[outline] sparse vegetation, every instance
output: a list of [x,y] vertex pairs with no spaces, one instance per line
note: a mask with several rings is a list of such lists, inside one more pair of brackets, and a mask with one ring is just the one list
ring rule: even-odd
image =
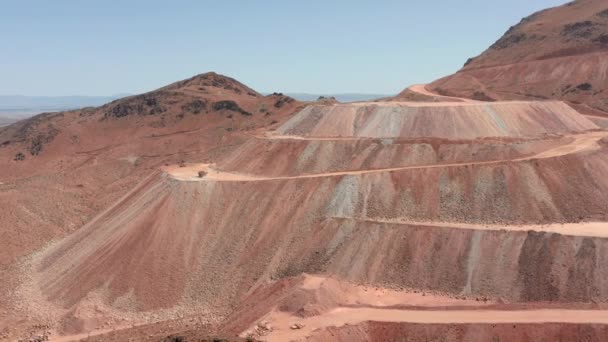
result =
[[166,112],[168,110],[163,106],[161,105],[158,99],[159,94],[144,94],[121,100],[116,101],[109,105],[110,106],[109,110],[105,113],[104,117],[112,117],[119,118],[134,115],[154,115]]
[[243,115],[247,116],[251,116],[252,114],[244,110],[240,107],[238,105],[235,101],[227,100],[223,100],[225,101],[220,101],[213,103],[212,108],[216,111],[220,111],[225,110],[237,112]]
[[207,109],[207,102],[203,100],[197,99],[193,101],[186,104],[182,106],[182,110],[194,114],[199,114]]
[[290,103],[294,101],[294,99],[288,96],[286,96],[282,93],[276,93],[276,92],[271,95],[271,96],[275,97],[279,97],[279,99],[275,102],[274,107],[276,108],[280,108],[284,106],[286,104]]
[[25,155],[21,152],[20,152],[16,154],[14,158],[15,161],[21,161],[25,160]]
[[588,91],[592,90],[592,86],[591,84],[586,82],[587,83],[583,83],[576,86],[576,89],[583,91]]
[[593,42],[599,43],[603,45],[608,45],[608,34],[603,34],[593,39]]
[[578,22],[565,25],[562,31],[561,35],[571,38],[589,38],[593,33],[595,29],[594,23],[590,21],[581,21],[583,22]]
[[324,100],[336,101],[336,98],[332,96],[327,96],[329,97],[323,96],[319,96],[317,99],[317,101],[326,101]]
[[31,143],[30,147],[28,149],[31,155],[38,155],[42,150],[43,146],[42,145],[42,141],[38,138],[40,137],[36,137]]
[[527,35],[523,33],[518,33],[520,34],[508,34],[504,36],[501,38],[491,46],[492,49],[499,50],[505,49],[525,41],[529,38],[528,37]]
[[480,101],[484,101],[491,102],[496,101],[495,99],[489,96],[484,92],[482,91],[475,91],[472,97],[472,99]]
[[608,18],[608,8],[604,10],[597,13],[597,17],[598,16],[605,18]]
[[211,72],[203,74],[197,75],[189,79],[177,82],[166,89],[171,89],[180,88],[188,86],[194,86],[201,91],[208,92],[207,87],[221,88],[222,89],[228,90],[237,94],[241,94],[243,92],[242,88],[237,81],[231,78],[227,77]]

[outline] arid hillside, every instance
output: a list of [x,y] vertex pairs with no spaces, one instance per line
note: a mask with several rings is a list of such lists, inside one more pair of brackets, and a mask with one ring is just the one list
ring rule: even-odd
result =
[[101,107],[41,115],[0,129],[0,215],[0,339],[34,341],[195,341],[224,339],[238,341],[541,341],[608,340],[608,124],[605,111],[607,6],[599,1],[581,0],[525,18],[484,54],[468,62],[462,71],[428,86],[412,85],[399,96],[370,102],[340,103],[331,99],[304,104],[278,93],[264,96],[233,79],[213,73],[199,75],[148,93],[118,100]]
[[[30,320],[46,322],[57,333],[73,337],[91,333],[115,340],[138,335],[145,326],[153,337],[192,331],[273,341],[322,337],[347,324],[361,334],[379,334],[369,327],[396,324],[391,330],[414,329],[413,323],[454,324],[486,334],[484,324],[520,323],[522,329],[499,336],[520,336],[541,321],[578,325],[600,335],[606,331],[587,325],[587,317],[596,317],[597,323],[608,323],[603,303],[608,302],[608,291],[605,287],[606,211],[608,184],[601,175],[608,171],[606,156],[608,134],[581,114],[560,102],[456,102],[433,103],[387,102],[309,105],[272,130],[249,132],[247,140],[232,149],[196,162],[170,164],[150,169],[131,190],[67,237],[40,248],[15,266],[19,276],[10,300],[17,312],[29,312]],[[107,336],[107,326],[121,331]],[[449,311],[458,310],[458,321]]]
[[8,310],[7,299],[18,280],[14,267],[21,258],[53,240],[75,231],[130,190],[145,177],[165,164],[206,160],[225,153],[248,140],[258,128],[271,129],[290,117],[303,104],[281,94],[264,96],[233,79],[213,73],[206,73],[151,92],[118,100],[101,107],[65,112],[44,114],[4,127],[0,128],[0,208],[0,239],[3,243],[0,250],[0,335],[7,323],[2,319],[21,318]]
[[522,100],[559,99],[571,103],[578,109],[588,114],[603,115],[608,111],[608,3],[603,0],[577,0],[562,6],[541,11],[523,19],[509,30],[487,50],[480,55],[468,60],[462,69],[453,75],[438,80],[429,85],[428,89],[443,95],[452,95],[485,101],[504,100]]
[[[220,136],[228,136],[232,132],[239,132],[277,124],[288,113],[293,113],[300,103],[282,94],[263,96],[233,79],[213,73],[209,73],[196,76],[148,93],[124,98],[96,108],[86,108],[75,111],[43,114],[0,129],[0,156],[7,162],[12,160],[33,162],[37,165],[58,156],[64,156],[72,153],[85,154],[90,151],[119,146],[138,149],[134,146],[135,141],[144,137],[153,138],[169,134],[179,136],[179,133],[194,132],[208,133],[214,131],[220,131]],[[21,176],[33,168],[31,163],[19,163],[8,166]],[[27,168],[19,168],[24,164]]]

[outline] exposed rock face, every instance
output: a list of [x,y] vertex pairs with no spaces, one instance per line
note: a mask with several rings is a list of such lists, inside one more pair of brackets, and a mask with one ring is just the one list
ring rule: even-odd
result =
[[[523,19],[520,23],[512,27],[495,43],[487,50],[479,56],[469,59],[461,70],[455,74],[433,82],[428,88],[445,95],[460,96],[484,101],[497,100],[530,99],[561,99],[577,105],[577,109],[597,115],[597,110],[608,112],[608,72],[608,11],[606,2],[601,0],[577,0],[562,6],[541,11]],[[575,86],[582,84],[586,86],[580,88]]]
[[206,111],[207,107],[207,102],[204,100],[197,99],[182,106],[182,108],[185,112],[189,112],[195,114],[199,114],[202,112]]
[[250,116],[253,114],[251,113],[246,111],[239,107],[237,103],[233,101],[229,100],[224,100],[226,101],[219,101],[214,103],[212,107],[215,111],[233,111],[241,114],[246,116]]
[[155,115],[163,113],[168,110],[160,104],[159,97],[165,95],[161,93],[157,94],[147,94],[135,96],[126,99],[118,100],[112,105],[108,106],[108,110],[105,115],[107,117],[113,117],[118,118],[133,115]]

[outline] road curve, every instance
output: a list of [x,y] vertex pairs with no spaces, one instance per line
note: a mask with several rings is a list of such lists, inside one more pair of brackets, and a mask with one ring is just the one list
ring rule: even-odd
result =
[[469,103],[480,102],[478,101],[466,98],[447,96],[437,94],[430,91],[426,88],[427,84],[417,84],[409,87],[408,90],[422,95],[443,99],[448,101],[461,102],[471,102]]
[[[163,171],[167,173],[175,179],[182,181],[238,181],[242,182],[257,181],[286,180],[326,177],[335,177],[349,175],[360,175],[372,173],[401,171],[406,170],[440,168],[496,164],[507,162],[518,162],[532,160],[551,158],[587,151],[592,151],[600,148],[599,140],[608,136],[608,132],[603,130],[568,136],[574,139],[566,144],[552,148],[530,156],[508,160],[498,160],[478,162],[470,162],[426,165],[410,166],[376,169],[343,171],[312,174],[307,174],[295,176],[289,176],[269,177],[222,171],[215,169],[211,164],[191,164],[183,167],[171,166],[163,168]],[[204,177],[198,177],[199,171],[207,172]]]

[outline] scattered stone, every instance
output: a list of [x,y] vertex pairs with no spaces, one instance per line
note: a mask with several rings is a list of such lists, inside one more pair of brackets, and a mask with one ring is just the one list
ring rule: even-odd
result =
[[304,326],[305,325],[298,323],[296,323],[292,325],[289,327],[293,330],[298,330],[303,328]]

